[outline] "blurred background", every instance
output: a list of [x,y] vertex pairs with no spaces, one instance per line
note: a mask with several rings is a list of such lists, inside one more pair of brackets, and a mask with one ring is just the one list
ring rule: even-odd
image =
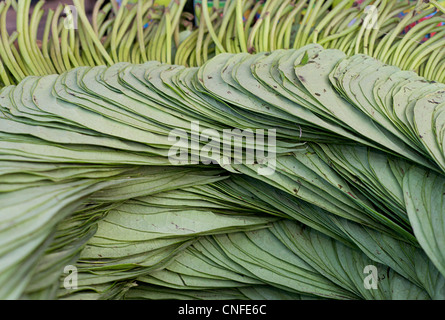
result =
[[[46,21],[46,16],[49,9],[55,10],[59,4],[66,4],[71,5],[73,4],[72,0],[46,0],[42,8],[45,9],[45,13],[43,16],[41,21]],[[7,17],[7,29],[9,33],[16,30],[16,15],[13,10],[9,10]],[[84,0],[87,15],[91,15],[93,9],[96,2],[95,0]],[[184,10],[185,11],[193,12],[193,6],[194,0],[189,0]],[[167,4],[171,1],[167,0],[155,0],[155,3],[163,4]],[[43,35],[44,23],[41,23],[39,30],[38,35]],[[39,0],[31,0],[31,6],[33,7]],[[115,0],[119,3],[121,0]],[[32,14],[32,10],[30,10],[30,14]]]
[[[42,8],[45,9],[45,13],[43,16],[41,21],[46,21],[46,17],[48,10],[46,9],[51,9],[55,10],[60,3],[65,4],[72,5],[72,0],[62,0],[64,1],[56,0],[46,0]],[[9,34],[16,29],[16,15],[13,10],[9,10],[7,17],[7,27]],[[87,14],[91,14],[93,8],[96,1],[94,0],[84,0],[86,11],[87,9]],[[44,25],[43,22],[40,26],[38,34],[40,35],[43,34]],[[34,6],[38,1],[36,0],[32,0],[31,6]],[[29,11],[32,13],[32,10]]]

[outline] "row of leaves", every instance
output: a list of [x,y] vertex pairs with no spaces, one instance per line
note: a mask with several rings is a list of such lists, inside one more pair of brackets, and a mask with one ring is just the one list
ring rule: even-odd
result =
[[[442,117],[444,84],[431,83],[411,72],[401,70],[364,55],[347,56],[344,52],[312,44],[296,50],[275,50],[271,53],[221,53],[197,69],[151,61],[140,65],[126,63],[73,69],[60,75],[34,76],[0,90],[0,244],[0,296],[10,298],[23,296],[77,298],[111,296],[155,297],[153,286],[168,289],[209,290],[231,288],[229,293],[248,298],[265,288],[272,297],[279,295],[295,298],[315,297],[341,299],[443,298],[445,282],[444,215],[443,121]],[[276,129],[276,163],[272,175],[259,175],[258,170],[264,163],[225,164],[218,160],[212,165],[188,164],[184,167],[173,167],[171,149],[178,141],[168,138],[175,128],[183,133],[189,146],[185,153],[203,160],[212,160],[214,143],[225,128],[252,129]],[[66,291],[59,278],[65,265],[75,264],[79,272],[79,292]],[[376,265],[382,282],[377,292],[363,287],[363,269],[368,265]],[[199,138],[190,126],[199,121]],[[248,138],[242,146],[251,147]],[[245,285],[247,291],[235,291]]]

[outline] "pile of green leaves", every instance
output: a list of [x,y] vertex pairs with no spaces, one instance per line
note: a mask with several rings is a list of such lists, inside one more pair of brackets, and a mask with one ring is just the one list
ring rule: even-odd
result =
[[[83,66],[55,75],[29,76],[18,84],[0,90],[0,298],[63,299],[445,299],[445,260],[444,159],[441,110],[444,84],[427,81],[415,73],[390,66],[360,53],[351,57],[341,51],[312,44],[299,49],[277,50],[270,53],[221,53],[199,67],[190,68],[153,61],[138,65],[122,62],[107,66]],[[258,174],[265,163],[235,162],[235,154],[228,165],[203,150],[218,138],[224,129],[276,129],[276,159],[273,174]],[[186,137],[188,158],[196,157],[201,161],[172,164],[170,150],[179,142],[168,137],[175,129]],[[78,285],[75,290],[64,286],[65,268],[71,264],[78,269]],[[365,288],[366,266],[373,266],[378,270],[377,289]],[[195,133],[190,124],[198,122],[200,127]],[[253,147],[246,138],[243,151]],[[267,143],[261,151],[269,151]]]

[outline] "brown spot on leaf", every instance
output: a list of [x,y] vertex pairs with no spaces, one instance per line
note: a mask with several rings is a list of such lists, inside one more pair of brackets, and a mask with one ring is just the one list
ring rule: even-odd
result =
[[347,192],[347,194],[348,194],[355,199],[357,199],[351,192]]

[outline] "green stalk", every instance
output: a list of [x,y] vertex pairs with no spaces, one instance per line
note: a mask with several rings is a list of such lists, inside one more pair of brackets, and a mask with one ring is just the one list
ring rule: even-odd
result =
[[[337,29],[338,28],[335,27],[339,25],[341,21],[345,21],[347,18],[344,17],[348,16],[351,12],[355,11],[354,7],[349,9],[345,10],[342,11],[334,17],[333,18],[328,25],[323,31],[323,33],[319,39],[318,36],[318,31],[317,33],[317,37],[315,42],[318,42],[331,34],[331,30],[332,31],[334,35]],[[314,33],[315,35],[315,30]]]
[[[26,46],[33,60],[33,64],[39,73],[38,75],[43,75],[46,73],[37,53],[34,49],[35,42],[32,41],[32,31],[30,31],[30,27],[33,23],[29,21],[29,11],[31,4],[31,0],[25,0],[27,2],[24,20],[24,29],[25,39]],[[40,8],[39,8],[44,2],[38,2],[33,13],[34,19],[36,19]]]
[[[327,41],[331,43],[329,43],[329,48],[336,48],[341,38],[338,38],[337,35],[342,33],[349,29],[349,28],[354,31],[357,26],[357,24],[355,20],[359,18],[358,8],[352,8],[353,10],[345,19],[340,21],[339,25],[334,26],[332,31],[331,36],[328,37]],[[320,44],[324,43],[325,39],[321,40],[317,42]]]
[[[360,44],[362,39],[365,32],[366,31],[370,29],[369,26],[369,19],[371,19],[370,15],[368,14],[365,18],[361,28],[360,29],[356,38],[354,53],[356,54],[360,53]],[[364,43],[363,46],[363,52],[366,53],[367,53],[368,49],[367,43]],[[377,0],[374,5],[377,7],[379,4],[380,6],[380,0]]]
[[[223,17],[221,25],[219,29],[218,36],[218,41],[222,42],[227,31],[228,25],[231,20],[232,16],[236,9],[236,1],[232,0],[228,0],[225,5]],[[220,51],[216,45],[216,50],[217,54],[222,53],[225,51]]]
[[62,60],[66,70],[70,70],[71,69],[71,65],[69,60],[68,51],[68,29],[64,27],[63,29],[62,27],[61,37],[61,41],[60,39],[61,45],[61,50]]
[[443,38],[445,35],[445,30],[441,32],[436,34],[432,39],[427,40],[429,41],[434,38],[439,39],[441,39],[433,43],[429,44],[426,48],[419,47],[419,48],[415,50],[406,64],[407,66],[407,70],[412,70],[416,69],[419,65],[422,58],[437,49],[442,48],[445,46],[445,39]]
[[[148,54],[149,46],[150,41],[151,41],[156,30],[157,23],[155,20],[153,23],[152,21],[144,31],[144,44],[146,48],[146,55]],[[149,59],[148,57],[147,55],[147,59]]]
[[236,17],[237,16],[233,15],[230,20],[226,31],[225,38],[225,42],[224,42],[226,49],[228,53],[235,53],[234,50],[234,48],[232,48],[231,37],[232,37],[232,33],[231,32],[234,28]]
[[114,16],[107,19],[110,11],[111,11],[112,7],[112,5],[111,3],[107,3],[107,4],[103,6],[103,8],[99,11],[97,15],[97,19],[92,21],[97,25],[98,34],[97,32],[97,35],[98,39],[102,39],[102,37],[100,35],[100,30],[102,29],[102,25],[103,25],[105,21],[112,20],[114,21]]
[[429,3],[436,7],[438,10],[445,14],[445,7],[444,7],[439,3],[435,0],[430,0]]
[[433,78],[434,72],[442,59],[445,57],[445,49],[441,49],[443,50],[437,50],[431,54],[426,65],[425,66],[425,72],[424,76],[425,78],[430,80]]
[[247,46],[245,37],[245,33],[243,25],[243,11],[242,0],[236,0],[236,23],[237,37],[239,42],[240,48],[242,52],[247,52]]
[[58,74],[64,73],[62,68],[59,64],[58,57],[56,53],[56,51],[54,47],[54,45],[51,41],[50,48],[50,56],[53,62]]
[[433,18],[422,21],[409,30],[404,36],[397,50],[396,54],[395,54],[391,63],[398,66],[401,62],[404,56],[408,49],[413,47],[413,45],[418,43],[424,36],[432,31],[439,22],[444,21],[439,17],[433,17]]
[[[212,40],[211,36],[208,32],[204,41],[203,50],[203,63],[205,63],[209,58],[209,53],[210,53],[212,49],[210,48],[209,47]],[[216,19],[215,26],[217,28],[219,28],[221,23],[221,21],[220,19]]]
[[[308,42],[309,35],[313,25],[314,25],[320,11],[322,4],[323,6],[324,1],[318,0],[315,6],[315,7],[311,13],[307,22],[304,29],[300,42],[300,46],[306,45]],[[332,2],[334,0],[328,0],[328,2]]]
[[196,65],[196,51],[193,50],[190,55],[190,58],[188,64],[189,67],[195,67]]
[[130,25],[134,20],[137,14],[138,8],[139,7],[135,6],[130,10],[131,11],[125,10],[124,14],[126,15],[121,24],[119,27],[119,32],[118,32],[116,40],[118,44],[122,41],[123,36],[124,36],[130,27]]
[[171,23],[170,10],[168,7],[166,10],[165,16],[166,28],[166,35],[165,39],[166,45],[166,62],[169,64],[171,64],[172,54],[172,36]]
[[116,16],[119,10],[119,5],[116,0],[110,0],[111,3],[113,8],[114,13]]
[[196,54],[196,61],[198,66],[200,66],[202,64],[201,55],[201,49],[203,44],[204,30],[205,32],[204,24],[205,22],[204,17],[202,14],[200,17],[200,23],[201,27],[198,30],[198,36],[196,44],[196,50],[195,48]]
[[67,48],[69,60],[70,60],[73,67],[74,68],[76,68],[80,66],[81,65],[80,61],[78,61],[74,51],[68,46],[68,48]]
[[[376,48],[375,57],[379,57],[383,61],[387,62],[390,56],[386,52],[392,44],[394,40],[403,29],[406,26],[422,18],[426,14],[422,13],[420,15],[416,15],[416,10],[413,10],[407,15],[401,21],[396,24],[395,28],[391,28],[389,33],[381,40],[378,47]],[[383,44],[386,46],[382,49],[382,53],[377,51],[382,48]],[[384,22],[388,24],[388,19]],[[396,14],[397,10],[393,13]],[[395,53],[396,56],[399,53]]]
[[165,18],[163,17],[160,22],[156,35],[154,39],[154,53],[153,60],[160,61],[161,61],[162,55],[162,50],[164,38],[163,37],[165,26],[165,22],[166,24]]
[[172,19],[171,26],[172,30],[176,28],[179,24],[180,19],[183,12],[183,10],[187,2],[187,0],[176,0],[172,2],[173,5],[171,9],[175,12]]
[[85,28],[86,33],[92,38],[92,40],[96,45],[99,51],[108,64],[111,65],[113,64],[113,61],[104,48],[102,44],[99,39],[95,36],[94,31],[91,26],[87,17],[85,14],[84,10],[82,10],[82,7],[78,0],[73,0],[74,5],[75,5],[78,10],[78,14],[82,22],[82,24]]
[[16,61],[19,66],[23,71],[25,75],[31,75],[32,73],[28,66],[27,67],[22,59],[21,55],[18,50],[17,50],[15,45],[14,45],[10,47],[10,48]]
[[283,47],[284,39],[282,38],[278,39],[280,33],[287,20],[287,17],[289,13],[285,15],[279,21],[274,32],[274,35],[272,39],[271,38],[273,49],[274,50],[283,49]]
[[236,22],[236,16],[232,24],[232,30],[230,39],[231,47],[233,48],[233,52],[237,53],[241,53],[241,47],[240,47],[238,38]]
[[256,15],[264,3],[264,1],[263,0],[256,2],[256,3],[252,9],[246,21],[245,26],[245,38],[247,39],[249,35],[249,30]]
[[133,49],[131,55],[131,62],[134,64],[140,64],[141,62],[141,51],[139,47],[133,47]]
[[21,81],[26,76],[20,67],[13,54],[11,48],[14,47],[9,45],[7,30],[6,25],[6,17],[10,4],[10,0],[5,1],[7,2],[0,3],[1,25],[1,35],[2,41],[0,44],[0,56],[3,61],[10,72],[17,82]]
[[303,30],[304,30],[308,20],[311,15],[312,10],[315,4],[315,0],[310,0],[308,5],[307,6],[306,12],[300,25],[296,34],[293,45],[293,48],[296,49],[301,47],[302,40],[303,34]]
[[75,40],[75,46],[74,55],[77,62],[78,60],[79,65],[81,66],[85,66],[87,65],[83,58],[81,57],[80,50],[80,40],[78,36]]
[[282,13],[286,7],[288,7],[290,0],[285,0],[278,9],[271,24],[271,28],[269,36],[269,40],[270,48],[271,51],[275,50],[276,47],[275,42],[277,25],[279,20],[283,21],[282,17]]
[[40,9],[44,3],[43,1],[39,1],[34,8],[31,18],[30,23],[31,30],[30,37],[30,42],[34,56],[38,59],[37,63],[42,67],[44,74],[50,74],[53,72],[47,64],[44,58],[42,53],[38,47],[37,42],[37,33],[39,24],[41,19],[43,15],[43,10]]
[[198,34],[198,30],[196,30],[191,34],[183,41],[179,47],[175,56],[175,64],[180,65],[185,65],[187,64],[187,60],[194,46],[196,45],[195,42],[197,40]]
[[[92,26],[94,31],[96,35],[99,35],[98,16],[100,8],[103,4],[105,0],[97,0],[95,4],[93,9],[92,16]],[[139,0],[138,2],[140,2]]]
[[377,38],[384,22],[388,20],[390,10],[391,10],[392,6],[392,2],[383,1],[382,4],[383,12],[379,13],[379,17],[376,24],[375,28],[372,29],[369,42],[368,51],[369,54],[374,57],[375,55],[375,51],[374,47],[377,42]]
[[84,33],[84,35],[85,41],[91,55],[95,62],[94,61],[94,65],[104,65],[106,64],[102,58],[102,57],[95,46],[94,45],[93,40],[89,35]]
[[126,10],[126,6],[128,2],[128,0],[122,0],[121,4],[117,13],[117,15],[114,22],[111,37],[111,55],[114,60],[115,63],[119,62],[117,52],[118,41],[117,37],[118,31],[120,27],[120,23],[125,10]]
[[49,34],[50,36],[51,23],[54,16],[54,11],[50,9],[48,12],[43,35],[42,44],[42,51],[43,57],[49,66],[52,74],[57,72],[55,67],[49,54],[48,46]]
[[[339,50],[345,52],[348,50],[348,46],[352,45],[351,44],[351,39],[354,35],[355,34],[351,32],[347,34],[346,34],[342,39],[337,48]],[[357,26],[355,29],[356,29],[359,27]]]
[[[364,48],[363,53],[371,56],[373,48],[370,48],[370,37],[373,29],[374,27],[375,29],[379,28],[379,20],[377,19],[376,23],[377,24],[373,26],[373,28],[367,28],[364,32],[363,43],[364,41],[363,48]],[[383,11],[386,6],[387,2],[387,0],[383,0],[380,4],[380,0],[376,3],[380,5],[377,8],[378,12]],[[373,5],[377,6],[376,4]]]
[[59,73],[61,73],[65,71],[64,67],[62,66],[64,65],[61,57],[60,46],[58,27],[57,21],[58,23],[59,16],[63,9],[63,6],[60,4],[56,9],[55,13],[53,17],[51,29],[52,33],[52,47],[54,48],[55,58],[57,59],[57,63],[59,67],[58,72]]
[[[306,2],[304,0],[300,0],[296,6],[291,12],[287,18],[285,23],[279,33],[278,38],[277,36],[277,41],[279,41],[279,39],[284,39],[283,42],[283,46],[281,46],[281,48],[288,49],[291,47],[291,42],[290,44],[291,38],[292,26],[294,22],[295,18],[296,15],[300,13],[300,12],[303,8]],[[280,46],[277,45],[278,49]]]
[[349,3],[349,0],[343,0],[335,7],[317,24],[316,24],[315,28],[312,33],[310,39],[309,37],[309,42],[317,43],[319,33],[328,23],[337,17],[344,7],[345,6]]
[[28,18],[27,20],[28,14],[28,9],[30,4],[29,0],[23,0],[18,2],[17,15],[17,32],[19,33],[18,42],[19,48],[24,61],[34,75],[42,75],[39,68],[34,65],[34,58],[30,55],[31,49],[28,45],[28,35],[27,30]]
[[[112,29],[112,25],[114,21],[114,19],[109,19],[104,22],[104,24],[103,22],[99,28],[98,38],[100,39],[104,38],[106,34],[109,29]],[[105,41],[103,45],[106,49],[108,47],[110,40],[111,42],[111,37],[108,37]]]
[[85,57],[84,61],[90,66],[94,66],[96,65],[90,52],[87,42],[82,26],[80,26],[78,30],[80,42],[80,45],[82,49],[82,53],[86,56]]
[[433,80],[443,83],[445,83],[445,61],[442,61],[442,63],[440,67],[434,74]]
[[137,23],[138,31],[137,30],[138,42],[142,57],[143,62],[147,61],[147,56],[146,56],[144,39],[143,26],[143,13],[146,11],[143,11],[142,1],[138,1]]
[[[210,34],[207,34],[203,43],[202,58],[202,63],[204,63],[208,60],[209,52],[209,47],[211,39],[211,38]],[[200,66],[202,65],[197,65]]]
[[130,62],[131,59],[130,54],[130,50],[135,50],[133,49],[137,46],[133,45],[137,36],[138,31],[138,27],[137,23],[134,23],[128,35],[127,40],[121,42],[124,43],[125,43],[125,47],[126,49],[122,58],[120,61],[126,61]]
[[173,39],[175,46],[176,50],[179,46],[180,42],[180,23],[178,23],[175,27],[173,33]]
[[270,15],[269,8],[273,2],[273,0],[266,0],[266,1],[261,11],[260,17],[262,18],[261,21],[260,28],[259,28],[257,33],[257,37],[255,40],[255,47],[257,48],[257,52],[262,52],[266,51],[264,47],[264,37],[265,33],[264,31],[265,25],[267,21],[267,17],[269,17],[269,22],[270,20]]
[[0,79],[2,80],[3,84],[3,86],[7,86],[11,85],[11,83],[8,76],[1,59],[0,60]]
[[220,52],[222,53],[226,52],[220,41],[219,41],[217,36],[211,24],[208,8],[207,0],[202,0],[202,9],[205,21],[205,22],[215,44]]
[[150,54],[151,56],[151,51],[153,40],[157,30],[158,22],[154,21],[148,27],[146,31],[146,37],[144,37],[145,41],[145,45],[147,49],[146,52],[147,58],[148,60],[152,60]]
[[128,42],[130,42],[129,37],[130,39],[130,33],[126,33],[120,42],[120,44],[118,48],[118,61],[121,62],[125,62],[128,60],[125,60],[124,56],[126,56],[128,51],[132,47],[130,46],[132,45],[128,46]]
[[11,5],[16,12],[18,12],[18,6],[16,1],[14,0],[12,0],[11,3]]
[[[408,13],[397,26],[391,33],[384,37],[384,38],[379,44],[376,49],[375,53],[375,57],[382,56],[382,61],[386,61],[387,54],[386,53],[390,48],[397,35],[403,30],[406,25],[406,22],[416,14],[413,10],[412,12]],[[385,39],[388,38],[387,40]]]
[[[194,41],[196,41],[196,37],[193,37],[192,41],[185,47],[184,48],[184,56],[182,60],[181,65],[191,67],[190,62],[191,64],[191,56],[194,51],[193,49],[194,47]],[[186,61],[188,60],[189,62]],[[197,37],[197,34],[196,35]]]
[[270,30],[271,12],[269,11],[268,10],[265,14],[265,18],[262,30],[261,38],[262,48],[261,52],[262,51],[264,52],[269,50],[269,34]]
[[7,40],[9,45],[10,46],[14,45],[14,44],[18,37],[18,35],[17,31],[13,31],[9,37],[9,40]]
[[[344,39],[344,38],[348,36],[350,38],[353,34],[353,32],[357,30],[359,28],[359,24],[357,22],[346,29],[339,33],[336,33],[325,38],[319,41],[320,46],[321,45],[323,45],[327,42],[338,39],[340,41]],[[333,47],[337,48],[339,46],[335,42]]]
[[156,23],[156,28],[154,33],[151,45],[149,47],[149,60],[160,60],[158,59],[156,57],[156,50],[161,48],[158,48],[159,44],[159,40],[158,40],[161,34],[161,31],[163,27],[164,21],[164,19],[160,19],[159,23],[157,25]]

